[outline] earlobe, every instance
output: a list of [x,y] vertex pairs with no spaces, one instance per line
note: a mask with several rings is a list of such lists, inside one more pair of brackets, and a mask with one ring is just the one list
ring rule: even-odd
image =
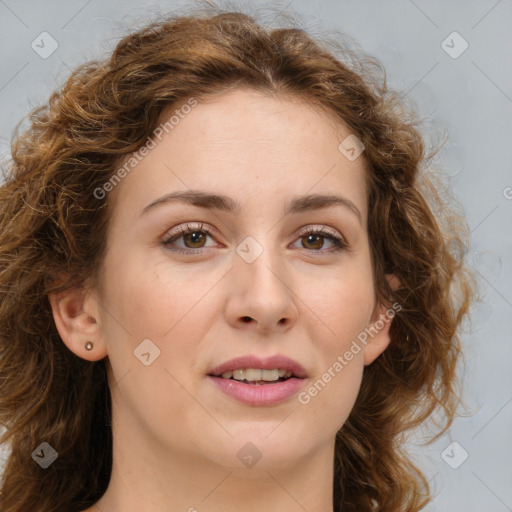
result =
[[[369,365],[374,362],[377,357],[383,353],[389,345],[391,340],[390,331],[391,324],[396,313],[402,309],[401,305],[396,302],[388,306],[379,302],[375,309],[370,326],[366,330],[368,335],[366,345],[364,351],[364,365]],[[386,278],[392,290],[396,290],[400,285],[399,279],[394,274],[386,274]]]
[[106,356],[106,347],[100,343],[101,337],[99,328],[97,303],[92,296],[82,289],[73,288],[57,294],[49,293],[48,297],[52,310],[55,325],[64,344],[74,353],[81,358],[92,361],[99,360]]

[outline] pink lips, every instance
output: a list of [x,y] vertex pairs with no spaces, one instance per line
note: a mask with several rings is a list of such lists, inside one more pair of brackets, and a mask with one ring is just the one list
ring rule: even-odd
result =
[[[305,369],[297,362],[285,356],[277,355],[266,359],[261,359],[255,356],[245,356],[233,359],[222,364],[210,371],[209,378],[222,392],[243,403],[254,406],[267,406],[277,404],[296,394],[304,384],[307,375]],[[283,369],[292,371],[293,375],[285,381],[258,385],[245,383],[220,377],[223,372],[244,368],[267,369]]]

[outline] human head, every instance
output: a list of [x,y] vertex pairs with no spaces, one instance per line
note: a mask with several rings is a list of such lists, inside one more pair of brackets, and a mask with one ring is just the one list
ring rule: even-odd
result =
[[[35,112],[32,127],[13,149],[13,175],[2,189],[2,226],[25,204],[21,221],[4,231],[2,249],[10,266],[4,283],[30,266],[36,271],[24,277],[23,293],[34,300],[26,300],[23,312],[16,303],[5,301],[4,318],[19,348],[25,346],[24,361],[30,361],[26,350],[38,348],[47,355],[33,386],[47,381],[48,394],[66,382],[77,402],[73,403],[75,429],[67,437],[68,448],[59,452],[62,460],[71,462],[83,453],[103,461],[87,435],[79,448],[76,441],[94,424],[93,435],[108,447],[108,429],[93,403],[101,403],[107,419],[110,411],[105,391],[105,359],[92,364],[78,357],[63,344],[53,320],[51,306],[42,297],[74,288],[108,293],[104,270],[115,203],[108,194],[98,201],[97,193],[134,151],[140,150],[168,112],[192,97],[203,101],[246,87],[274,101],[305,101],[332,121],[336,119],[365,145],[363,154],[352,164],[364,170],[368,245],[376,304],[400,303],[401,311],[389,325],[389,347],[365,367],[356,404],[337,436],[335,473],[338,483],[338,498],[368,507],[372,500],[392,506],[405,501],[404,496],[414,485],[409,464],[394,449],[391,438],[432,411],[440,395],[449,412],[458,342],[455,330],[468,304],[467,292],[457,309],[447,293],[451,284],[460,274],[462,239],[454,232],[450,246],[419,190],[420,164],[425,155],[420,133],[394,110],[394,100],[383,85],[373,86],[369,69],[350,70],[299,30],[264,31],[249,18],[231,13],[212,18],[171,20],[154,25],[123,40],[108,62],[85,65],[73,74],[62,91],[52,97],[50,108]],[[37,436],[52,430],[58,403],[44,417],[40,392],[25,404],[39,415]],[[96,498],[105,482],[91,471],[84,475],[91,494],[81,493],[82,500]],[[1,371],[23,353],[6,347]],[[413,419],[407,406],[420,396],[425,399]],[[29,325],[36,334],[31,340],[21,326]],[[108,457],[104,456],[102,469],[108,473]],[[396,276],[394,290],[386,276]],[[122,196],[123,182],[113,192]],[[13,384],[9,399],[16,400]],[[19,417],[18,425],[30,420]],[[81,489],[76,482],[73,493]],[[374,467],[374,455],[380,463]]]

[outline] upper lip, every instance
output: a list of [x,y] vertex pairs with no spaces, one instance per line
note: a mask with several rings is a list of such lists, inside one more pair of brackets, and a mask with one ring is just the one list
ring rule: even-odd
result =
[[275,355],[264,359],[254,355],[248,355],[235,358],[225,362],[209,371],[209,375],[218,376],[225,372],[240,369],[252,368],[257,369],[282,369],[292,371],[293,375],[298,378],[306,378],[307,374],[306,371],[302,365],[296,361],[284,355]]

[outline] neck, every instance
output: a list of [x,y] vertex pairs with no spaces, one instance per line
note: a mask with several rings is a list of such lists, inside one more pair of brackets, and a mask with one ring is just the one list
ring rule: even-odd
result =
[[[272,459],[270,444],[263,448],[260,460],[251,467],[246,467],[235,458],[231,457],[228,463],[221,465],[186,449],[173,450],[148,442],[139,442],[140,436],[125,426],[114,433],[113,466],[111,479],[107,491],[91,511],[100,512],[138,512],[145,509],[154,512],[233,512],[243,510],[263,510],[267,512],[305,512],[332,512],[333,453],[334,439],[301,458],[294,458],[292,453],[286,462]],[[242,447],[246,442],[239,440],[230,440],[233,447]]]

